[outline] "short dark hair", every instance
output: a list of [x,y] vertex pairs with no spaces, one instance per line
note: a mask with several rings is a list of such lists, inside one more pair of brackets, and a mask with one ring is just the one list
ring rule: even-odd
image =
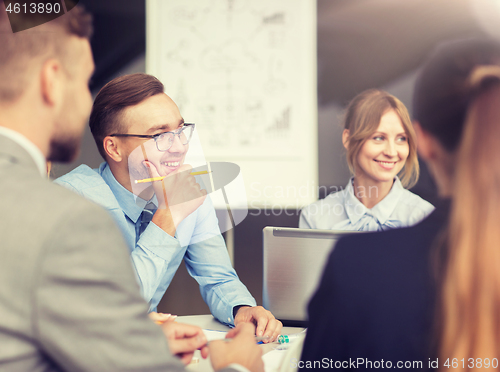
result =
[[[21,96],[32,77],[29,73],[32,64],[40,58],[45,58],[57,57],[62,60],[65,69],[70,71],[74,56],[68,56],[67,43],[69,36],[76,36],[82,38],[90,39],[93,31],[91,15],[80,6],[76,6],[65,14],[47,23],[19,32],[13,33],[7,13],[2,5],[0,9],[0,43],[2,50],[0,54],[0,101],[12,101]],[[32,23],[32,14],[25,18],[21,12],[15,16],[15,23],[19,25]]]
[[106,160],[106,153],[103,146],[103,141],[106,136],[115,133],[123,133],[126,128],[120,123],[119,116],[125,108],[136,105],[150,97],[159,94],[164,93],[164,85],[154,76],[142,73],[126,75],[114,79],[106,84],[100,91],[95,99],[89,121],[89,126],[101,156]]
[[500,65],[500,43],[496,40],[485,38],[471,38],[444,43],[435,50],[424,64],[417,80],[414,93],[413,108],[414,117],[424,129],[436,137],[446,150],[452,152],[456,150],[460,142],[468,108],[472,96],[468,85],[470,74],[475,67],[483,65]]

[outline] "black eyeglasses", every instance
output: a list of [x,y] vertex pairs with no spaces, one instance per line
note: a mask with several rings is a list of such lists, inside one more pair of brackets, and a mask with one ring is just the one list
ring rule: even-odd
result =
[[173,144],[176,135],[178,136],[182,144],[184,145],[188,144],[192,137],[195,125],[194,123],[185,123],[182,127],[175,131],[165,132],[153,135],[124,134],[112,134],[109,136],[124,137],[134,137],[143,138],[154,139],[158,150],[161,151],[168,151]]

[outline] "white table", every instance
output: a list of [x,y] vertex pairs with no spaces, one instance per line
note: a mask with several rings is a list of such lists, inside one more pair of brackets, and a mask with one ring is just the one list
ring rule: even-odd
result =
[[[231,328],[218,322],[212,315],[194,315],[192,316],[179,316],[176,320],[177,322],[195,325],[203,329],[222,331],[227,331]],[[212,372],[213,370],[210,363],[209,358],[203,359],[199,351],[196,351],[194,357],[199,359],[199,363],[192,364],[188,366],[188,370],[199,372]],[[281,334],[292,334],[301,332],[304,328],[294,327],[283,327]],[[272,350],[277,344],[263,344],[258,346],[263,349],[263,354],[264,354]]]

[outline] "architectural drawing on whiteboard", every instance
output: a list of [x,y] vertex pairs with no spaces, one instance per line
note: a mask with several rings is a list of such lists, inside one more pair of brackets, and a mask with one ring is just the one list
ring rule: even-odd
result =
[[[181,113],[185,111],[185,108],[189,106],[190,102],[189,98],[189,94],[188,90],[186,86],[187,84],[185,80],[182,79],[178,81],[175,98],[175,101]],[[188,122],[191,121],[189,118],[185,118]]]
[[[241,168],[247,190],[253,190],[270,185],[281,185],[310,188],[317,182],[317,118],[316,83],[316,1],[307,0],[148,0],[148,17],[155,23],[148,35],[149,72],[157,76],[164,83],[166,91],[178,105],[185,120],[196,123],[199,140],[207,159],[211,161],[225,161],[237,163]],[[261,189],[257,195],[250,195],[249,201],[256,201],[256,205],[262,205],[271,199],[280,204],[292,202],[286,198],[264,195]],[[306,197],[295,203],[306,204],[314,199]]]
[[264,24],[269,25],[267,24],[280,25],[284,25],[285,23],[285,13],[283,12],[278,12],[273,14],[272,14],[269,16],[264,16],[263,23]]
[[275,139],[282,139],[288,137],[290,133],[290,117],[291,107],[287,107],[281,114],[280,116],[275,119],[273,123],[268,129],[268,135]]
[[201,66],[206,72],[217,72],[221,73],[226,72],[243,72],[254,71],[262,67],[261,62],[257,56],[251,53],[245,45],[244,40],[230,40],[225,43],[219,45],[211,46],[203,50],[200,56]]
[[190,42],[186,39],[182,39],[172,48],[166,53],[166,60],[170,63],[177,63],[181,64],[183,68],[190,69],[195,62],[190,58]]
[[282,73],[282,69],[285,64],[281,58],[276,58],[270,57],[268,65],[268,81],[265,82],[263,87],[267,93],[273,95],[284,94],[287,87],[286,81],[279,77]]
[[256,149],[263,156],[296,156],[294,146],[289,145],[290,138],[300,136],[301,125],[295,117],[299,111],[291,108],[298,103],[294,99],[299,86],[290,76],[297,75],[296,52],[295,45],[297,37],[294,22],[299,16],[295,7],[290,6],[288,0],[277,0],[270,2],[239,0],[197,0],[196,5],[189,1],[175,1],[163,3],[163,14],[168,14],[168,21],[165,25],[165,35],[179,35],[178,39],[166,37],[162,41],[168,45],[165,55],[165,74],[162,78],[170,95],[179,106],[185,118],[196,122],[205,151],[215,157],[233,155],[253,157]]
[[266,130],[264,108],[261,100],[255,97],[251,97],[245,89],[231,88],[229,89],[225,86],[209,88],[205,97],[200,97],[198,104],[199,121],[204,125],[200,125],[200,131],[204,145],[208,143],[209,147],[214,147],[227,149],[232,147],[249,146],[253,146],[262,142]]

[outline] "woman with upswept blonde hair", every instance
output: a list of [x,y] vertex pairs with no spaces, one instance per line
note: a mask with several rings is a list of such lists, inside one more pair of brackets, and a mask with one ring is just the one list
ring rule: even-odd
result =
[[453,185],[453,204],[447,238],[449,246],[447,253],[447,261],[444,265],[444,277],[440,310],[442,322],[440,354],[443,358],[451,359],[459,369],[470,370],[500,367],[500,162],[500,66],[478,66],[471,73],[468,86],[470,98],[463,137],[457,155],[457,163],[458,167]]

